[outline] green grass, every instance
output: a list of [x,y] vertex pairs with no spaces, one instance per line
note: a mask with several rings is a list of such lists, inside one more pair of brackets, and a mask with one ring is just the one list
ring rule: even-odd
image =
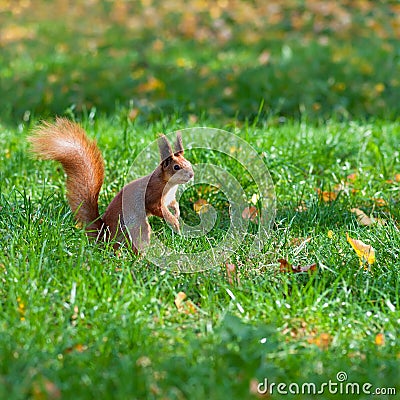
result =
[[[61,1],[0,3],[0,356],[0,398],[15,399],[99,398],[110,399],[252,399],[258,382],[323,384],[336,381],[337,372],[347,372],[348,382],[371,383],[374,388],[394,388],[400,394],[399,294],[400,214],[399,27],[397,2],[290,0],[218,2],[148,0],[140,2],[76,1],[73,8]],[[227,261],[236,266],[237,277],[228,276],[225,264],[209,265],[206,271],[183,275],[159,268],[125,251],[115,254],[109,247],[92,244],[76,225],[65,199],[64,173],[57,164],[30,158],[25,137],[37,120],[57,114],[79,119],[98,142],[106,162],[106,180],[99,199],[102,212],[132,173],[152,171],[145,161],[131,169],[133,159],[161,133],[194,126],[209,126],[233,132],[252,145],[273,177],[277,201],[276,216],[267,242],[259,253],[248,253],[257,224],[250,224],[241,245]],[[176,250],[196,251],[216,248],[226,234],[229,221],[226,195],[201,185],[188,187],[181,197],[182,217],[191,225],[200,221],[192,206],[197,199],[206,199],[217,211],[217,224],[208,237],[192,240],[179,238],[159,219],[151,219],[154,236]],[[206,162],[224,167],[239,180],[249,200],[257,189],[242,167],[229,157],[231,144],[226,142],[226,156],[216,151],[186,151],[192,163]],[[374,247],[377,261],[365,271],[347,240],[345,233]],[[298,266],[317,264],[317,273],[289,274],[278,271],[281,257]],[[173,302],[180,291],[185,293],[198,311],[190,315],[179,311]],[[357,208],[385,223],[362,227],[351,209]],[[327,391],[318,398],[338,398]],[[272,398],[291,398],[275,391]],[[319,192],[334,198],[325,202]]]
[[145,122],[179,111],[185,115],[206,113],[223,119],[237,117],[243,120],[257,117],[261,103],[262,116],[301,116],[305,114],[314,118],[356,118],[375,117],[395,119],[400,113],[399,88],[399,41],[398,6],[396,2],[366,0],[361,2],[341,1],[296,0],[242,1],[235,2],[219,1],[210,6],[204,1],[177,0],[168,3],[159,0],[115,2],[101,0],[77,1],[74,7],[68,7],[60,0],[35,2],[28,0],[22,3],[6,2],[0,9],[0,114],[13,123],[18,120],[61,113],[69,107],[80,113],[95,108],[112,114],[116,104],[133,108]]
[[[370,123],[329,121],[325,124],[291,120],[279,121],[273,119],[253,125],[234,123],[221,127],[213,120],[201,119],[195,124],[227,129],[248,141],[262,157],[274,180],[277,200],[277,212],[270,238],[262,252],[249,259],[244,245],[229,261],[236,265],[240,283],[229,283],[224,265],[216,265],[204,272],[183,275],[163,270],[125,252],[118,254],[89,242],[82,231],[76,227],[66,202],[63,171],[55,163],[35,161],[29,157],[25,140],[30,125],[22,125],[18,128],[1,126],[0,143],[3,149],[0,164],[0,398],[102,398],[235,399],[254,398],[249,389],[251,382],[299,383],[312,382],[318,385],[335,379],[338,371],[346,371],[349,382],[371,383],[374,387],[395,387],[400,392],[399,296],[400,290],[399,182],[394,179],[400,171],[400,123],[376,120]],[[91,136],[96,137],[106,161],[106,180],[101,193],[100,206],[102,211],[122,186],[134,157],[161,131],[171,131],[191,126],[178,112],[153,124],[133,123],[127,119],[127,110],[121,109],[111,117],[84,118],[83,123]],[[377,261],[367,271],[360,267],[358,258],[346,240],[346,233],[375,247]],[[279,258],[285,258],[294,265],[317,263],[318,269],[316,274],[285,274],[279,272]],[[351,210],[354,206],[385,221],[385,225],[360,226]],[[182,290],[195,305],[198,312],[189,314],[179,312],[173,301]],[[157,235],[179,246],[179,242],[160,221],[152,220]],[[335,191],[341,183],[343,188],[333,202],[325,202],[319,198],[316,189]],[[193,196],[182,197],[182,206],[190,220]],[[384,333],[385,345],[376,345],[378,333]],[[240,168],[230,170],[241,178]],[[353,173],[358,174],[353,182],[347,177]],[[325,392],[323,398],[339,397]],[[214,201],[224,203],[225,199],[216,197]],[[381,207],[376,199],[385,199]],[[274,398],[291,398],[277,394]],[[356,398],[371,398],[365,394]]]

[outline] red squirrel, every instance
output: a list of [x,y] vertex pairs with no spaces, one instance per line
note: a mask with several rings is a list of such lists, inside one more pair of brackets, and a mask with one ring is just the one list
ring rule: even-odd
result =
[[[77,221],[86,226],[86,232],[88,236],[98,238],[103,237],[107,240],[116,240],[113,247],[118,248],[127,236],[135,253],[144,248],[149,243],[151,230],[147,217],[153,215],[163,218],[172,226],[174,230],[179,232],[180,228],[179,219],[180,214],[179,205],[175,197],[178,184],[186,183],[195,176],[190,162],[183,157],[184,150],[180,133],[177,133],[174,152],[165,135],[161,135],[158,140],[161,162],[151,174],[133,181],[126,185],[109,204],[103,216],[99,216],[98,203],[99,194],[104,178],[104,162],[100,151],[95,141],[88,138],[87,134],[81,126],[65,118],[57,118],[54,123],[44,122],[36,128],[33,133],[28,139],[32,146],[32,152],[40,158],[59,161],[62,165],[67,176],[66,183],[68,203]],[[169,209],[174,210],[173,215]]]

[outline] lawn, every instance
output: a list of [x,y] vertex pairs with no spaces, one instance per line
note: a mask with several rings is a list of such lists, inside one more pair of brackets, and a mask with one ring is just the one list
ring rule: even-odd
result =
[[[216,2],[210,9],[204,1],[193,2],[186,13],[180,2],[122,2],[82,1],[67,11],[61,2],[44,2],[37,8],[29,2],[0,2],[1,33],[0,98],[0,399],[212,399],[293,398],[297,390],[299,398],[371,398],[371,393],[390,400],[400,393],[400,295],[400,209],[400,132],[398,82],[399,57],[397,5],[387,2],[374,9],[372,2],[325,2],[287,2],[286,6],[271,0],[267,14],[262,2]],[[106,176],[99,202],[101,213],[130,177],[152,172],[155,160],[141,156],[160,133],[184,130],[185,155],[195,166],[214,165],[224,179],[186,185],[180,200],[183,220],[191,226],[213,214],[217,225],[206,235],[190,239],[174,234],[163,221],[152,217],[153,238],[176,254],[227,249],[216,262],[195,260],[193,272],[180,272],[172,265],[151,262],[124,249],[117,252],[89,241],[74,220],[65,197],[65,176],[59,165],[31,158],[26,137],[41,118],[51,118],[58,113],[77,120],[98,143],[106,163]],[[229,235],[231,203],[225,173],[244,191],[236,217],[244,230],[228,247],[223,240]],[[198,126],[225,130],[231,139],[211,142],[207,148],[195,148],[206,139],[191,134]],[[258,251],[252,248],[260,228],[269,228]],[[267,208],[260,193],[260,179],[268,187]],[[363,255],[359,240],[371,248]],[[249,146],[246,152],[240,147],[241,139]],[[271,27],[266,36],[263,23]],[[349,14],[353,24],[344,24]]]
[[[398,340],[399,319],[399,259],[400,238],[398,227],[399,184],[398,179],[399,155],[395,146],[400,140],[400,123],[376,121],[372,124],[330,122],[323,125],[294,122],[256,126],[226,127],[248,141],[261,155],[274,180],[277,203],[275,221],[262,251],[249,259],[245,244],[227,260],[233,270],[229,272],[225,264],[204,266],[209,270],[188,274],[164,270],[125,252],[118,254],[90,243],[74,222],[65,200],[62,170],[50,162],[40,162],[29,158],[24,140],[26,129],[2,128],[1,141],[6,155],[1,164],[1,313],[1,398],[95,398],[191,398],[250,398],[250,385],[265,380],[278,383],[336,382],[336,373],[347,372],[348,382],[371,383],[374,387],[395,387],[398,392],[400,346]],[[106,181],[101,196],[101,210],[122,184],[132,156],[138,154],[142,143],[150,140],[167,125],[173,130],[181,127],[183,123],[172,118],[149,125],[131,124],[124,129],[125,140],[121,140],[123,112],[113,117],[82,121],[91,135],[97,138],[107,163]],[[346,240],[346,233],[374,247],[376,254],[376,263],[361,266],[357,255]],[[316,264],[316,272],[294,273],[280,272],[279,259],[285,259],[294,265]],[[160,241],[171,239],[170,229],[154,219],[154,233]],[[353,208],[359,208],[376,220],[364,227],[358,220]],[[180,291],[188,297],[178,308],[175,302]],[[204,198],[204,186],[187,188]],[[183,210],[193,208],[193,200],[181,201]],[[204,120],[201,125],[212,125],[211,121]]]

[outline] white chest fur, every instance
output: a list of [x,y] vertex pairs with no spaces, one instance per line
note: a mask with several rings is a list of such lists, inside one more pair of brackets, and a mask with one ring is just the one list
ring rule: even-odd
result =
[[173,201],[175,200],[176,190],[177,192],[178,186],[179,185],[175,185],[171,187],[164,196],[164,203],[167,207]]

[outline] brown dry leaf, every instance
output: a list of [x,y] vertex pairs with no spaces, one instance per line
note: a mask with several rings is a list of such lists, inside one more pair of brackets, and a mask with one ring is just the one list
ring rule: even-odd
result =
[[265,50],[259,55],[258,60],[258,62],[262,65],[267,65],[269,63],[271,56],[271,55],[270,51],[266,50]]
[[128,119],[133,122],[138,117],[140,110],[136,108],[132,108],[129,112],[128,115]]
[[33,382],[32,389],[32,397],[34,400],[51,399],[57,399],[61,398],[61,392],[55,383],[46,378],[42,377],[37,381]]
[[193,205],[194,211],[199,214],[207,211],[208,210],[210,205],[209,204],[206,200],[202,199],[198,199]]
[[362,242],[361,240],[353,239],[346,233],[347,240],[353,248],[358,256],[360,260],[360,266],[363,266],[366,261],[369,265],[372,265],[375,261],[375,251],[373,247]]
[[146,93],[155,91],[162,90],[165,88],[165,84],[161,81],[158,79],[154,77],[149,77],[147,81],[143,83],[138,86],[137,91],[140,93]]
[[311,241],[311,238],[303,238],[295,237],[290,240],[290,245],[293,246],[298,247],[302,245],[303,243],[307,243]]
[[361,210],[357,208],[354,208],[350,211],[356,214],[359,224],[365,226],[370,226],[376,224],[381,225],[385,225],[386,221],[380,218],[369,217],[368,215],[367,215]]
[[295,209],[296,212],[303,212],[307,211],[307,207],[304,201],[302,201]]
[[356,208],[352,208],[351,211],[352,212],[356,214],[357,220],[358,221],[360,225],[366,226],[370,226],[374,224],[376,221],[373,220],[360,209]]
[[325,349],[324,350],[328,349],[329,346],[332,341],[332,337],[330,334],[326,333],[322,333],[317,336],[312,337],[306,340],[309,344],[313,344],[317,346],[321,349]]
[[312,272],[316,272],[317,270],[317,265],[316,263],[304,266],[295,266],[291,264],[286,260],[284,259],[279,259],[278,261],[280,264],[280,272],[289,273],[293,273]]
[[260,382],[255,378],[254,378],[250,380],[249,385],[249,393],[257,398],[263,399],[268,398],[271,396],[268,392],[268,387],[265,387],[265,386],[264,382]]
[[175,304],[178,309],[182,308],[183,304],[183,302],[187,297],[187,295],[183,292],[179,292],[176,297],[174,303],[175,301]]
[[174,302],[179,312],[182,312],[186,314],[193,314],[197,313],[197,310],[193,303],[189,300],[185,300],[187,299],[187,295],[183,292],[179,292],[176,297]]
[[198,116],[194,114],[190,114],[188,117],[188,119],[189,123],[193,124],[197,123],[198,119]]
[[378,333],[375,338],[375,344],[378,346],[384,346],[385,344],[385,337],[384,333]]
[[88,347],[86,345],[79,343],[75,345],[67,348],[64,351],[65,354],[68,354],[73,352],[74,351],[81,353],[87,350]]
[[381,198],[377,198],[373,199],[376,205],[377,206],[379,207],[383,207],[387,205],[387,203],[385,199]]
[[322,190],[318,188],[317,191],[319,198],[325,202],[330,202],[336,200],[337,196],[337,193],[328,191],[322,191]]
[[80,353],[81,353],[87,350],[88,347],[85,345],[78,343],[80,344],[75,345],[74,347],[75,351],[79,352]]
[[226,266],[227,275],[228,283],[232,285],[236,283],[237,284],[241,283],[240,282],[239,275],[238,277],[237,269],[235,264],[231,264],[227,263]]
[[244,208],[242,214],[242,218],[244,219],[248,219],[253,222],[255,222],[258,215],[258,211],[256,207],[253,206]]
[[307,322],[302,319],[297,318],[290,320],[290,323],[285,323],[283,331],[282,329],[282,334],[286,336],[290,336],[290,338],[298,340],[305,337],[309,335],[315,336],[316,333],[315,328],[310,328],[307,323]]
[[352,173],[347,176],[347,181],[352,182],[352,183],[357,180],[358,176],[358,174],[356,173]]

